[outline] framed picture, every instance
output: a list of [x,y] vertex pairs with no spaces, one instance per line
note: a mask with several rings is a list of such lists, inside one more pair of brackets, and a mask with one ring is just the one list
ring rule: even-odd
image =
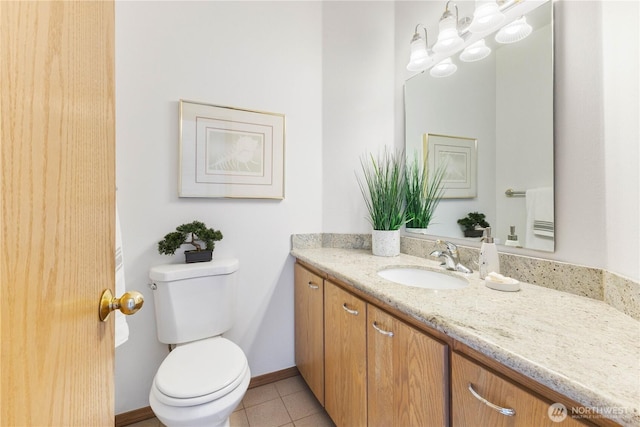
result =
[[285,118],[283,114],[271,113],[180,100],[180,154],[179,197],[186,197],[284,199],[284,156]]
[[423,151],[426,155],[425,159],[428,163],[429,170],[434,171],[438,165],[443,165],[446,169],[442,181],[443,191],[443,198],[472,198],[477,197],[477,140],[472,138],[450,136],[434,134],[423,134]]

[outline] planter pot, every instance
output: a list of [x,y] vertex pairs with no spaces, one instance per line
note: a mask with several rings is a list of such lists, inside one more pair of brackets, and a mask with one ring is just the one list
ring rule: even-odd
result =
[[212,252],[214,251],[208,250],[204,250],[198,251],[192,250],[194,251],[185,251],[185,263],[207,262],[212,260]]
[[482,237],[484,232],[484,229],[465,229],[464,232],[464,236],[467,237]]
[[372,230],[372,249],[373,255],[386,257],[397,256],[400,254],[400,230]]

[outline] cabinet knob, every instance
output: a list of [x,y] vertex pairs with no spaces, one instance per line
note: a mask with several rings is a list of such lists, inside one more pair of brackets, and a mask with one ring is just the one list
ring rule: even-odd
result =
[[319,286],[315,284],[311,281],[309,281],[308,284],[309,288],[313,289],[316,290],[314,289],[319,289]]
[[506,416],[515,416],[516,412],[515,409],[505,408],[497,405],[490,402],[475,391],[471,383],[469,383],[468,388],[472,395],[486,405],[502,414]]

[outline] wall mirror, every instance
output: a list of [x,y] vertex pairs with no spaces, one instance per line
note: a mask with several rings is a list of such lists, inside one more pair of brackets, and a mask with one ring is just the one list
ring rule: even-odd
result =
[[[464,171],[473,182],[474,191],[457,193],[441,200],[426,234],[440,237],[479,241],[480,237],[466,237],[457,221],[471,212],[479,212],[485,215],[498,244],[504,244],[510,239],[509,246],[552,252],[555,246],[554,238],[553,79],[553,3],[549,0],[538,4],[524,16],[532,28],[532,33],[518,43],[502,44],[495,41],[495,33],[485,37],[485,44],[493,50],[488,57],[476,62],[461,62],[458,51],[450,57],[457,66],[457,72],[447,77],[433,77],[428,70],[415,75],[405,82],[405,150],[409,161],[416,155],[425,160],[436,155],[460,156],[458,145],[441,145],[439,154],[430,154],[427,141],[434,136],[445,141],[475,141],[474,163]],[[472,15],[475,2],[459,2],[458,7]]]

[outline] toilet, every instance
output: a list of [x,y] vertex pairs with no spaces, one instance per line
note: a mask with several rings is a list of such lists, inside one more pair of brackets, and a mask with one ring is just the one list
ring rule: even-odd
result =
[[237,274],[239,263],[237,259],[215,259],[209,262],[161,265],[151,268],[149,275],[152,282],[158,336],[159,342],[176,345],[161,364],[154,378],[149,397],[151,409],[163,424],[170,427],[192,426],[228,426],[230,415],[241,401],[248,387],[251,375],[246,356],[238,345],[221,336],[233,325]]

